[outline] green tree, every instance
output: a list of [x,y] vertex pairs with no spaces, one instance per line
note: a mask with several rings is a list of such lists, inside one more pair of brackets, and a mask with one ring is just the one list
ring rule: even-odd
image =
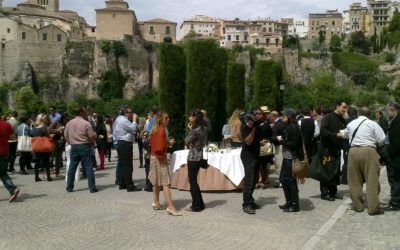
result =
[[297,49],[301,49],[301,45],[298,36],[291,36],[293,35],[288,36],[284,35],[286,36],[283,36],[283,45],[282,43],[283,48],[286,48],[294,50]]
[[370,44],[368,40],[362,31],[358,31],[351,34],[349,44],[351,47],[351,52],[355,52],[362,53],[366,55],[368,55],[370,52]]
[[400,30],[396,30],[387,34],[387,42],[389,50],[392,50],[394,48],[396,53],[397,53],[400,43]]
[[266,61],[257,61],[255,66],[254,73],[254,94],[252,104],[253,107],[259,107],[265,105],[273,109],[277,108],[279,92],[278,94],[278,84],[282,76],[282,68],[281,64],[272,60],[268,60]]
[[226,110],[229,116],[236,108],[245,108],[245,78],[246,70],[245,65],[232,62],[228,63],[227,78],[227,93]]
[[186,112],[189,112],[194,109],[201,107],[207,110],[209,119],[212,121],[213,129],[217,135],[221,131],[215,125],[219,115],[223,117],[226,114],[219,114],[218,111],[218,99],[221,98],[225,99],[225,97],[219,94],[221,85],[225,83],[227,56],[225,51],[220,49],[215,41],[210,39],[201,41],[195,40],[188,41],[186,47],[186,63],[187,71],[186,80],[187,78],[185,97],[185,104]]
[[336,52],[340,51],[341,47],[341,38],[339,36],[335,35],[333,35],[330,41],[329,46],[330,51],[335,52]]
[[320,44],[324,43],[326,38],[325,31],[321,30],[320,30],[318,34],[319,34],[319,36],[318,40],[319,44]]
[[164,43],[159,46],[159,59],[160,63],[159,70],[159,81],[158,96],[160,108],[169,114],[170,119],[169,124],[170,134],[176,138],[176,145],[175,149],[182,149],[184,145],[183,141],[185,130],[185,116],[181,114],[185,106],[185,79],[186,71],[184,50],[182,47],[174,45],[170,43]]
[[128,79],[116,70],[109,70],[102,74],[101,80],[97,88],[97,92],[100,98],[105,101],[109,101],[113,99],[119,99],[123,98],[123,87],[124,87],[127,80]]
[[15,106],[17,111],[22,112],[35,113],[41,110],[43,105],[42,102],[38,96],[34,93],[32,88],[29,86],[24,86],[15,92],[14,97],[14,104]]
[[400,15],[399,13],[395,13],[392,18],[392,19],[389,24],[388,30],[389,32],[400,31]]

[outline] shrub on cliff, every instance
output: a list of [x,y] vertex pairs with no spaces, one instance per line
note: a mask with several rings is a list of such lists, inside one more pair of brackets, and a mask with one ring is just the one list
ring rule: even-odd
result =
[[123,88],[127,80],[127,78],[116,70],[112,69],[114,70],[109,70],[102,74],[101,80],[98,86],[97,92],[100,98],[105,101],[109,101],[113,99],[119,99],[123,98]]
[[374,78],[374,76],[378,73],[378,69],[379,65],[374,61],[369,59],[367,56],[359,54],[343,52],[341,53],[333,53],[332,58],[333,65],[338,69],[343,72],[353,80],[356,84],[361,85],[365,84],[368,81]]
[[168,43],[163,43],[158,48],[160,64],[159,69],[159,81],[158,96],[160,109],[168,113],[170,120],[169,124],[170,134],[176,138],[176,149],[182,149],[184,145],[183,139],[185,134],[185,124],[186,120],[183,114],[185,105],[185,77],[186,73],[184,49],[182,47]]
[[227,78],[227,91],[226,110],[229,116],[236,108],[245,108],[245,76],[246,70],[245,65],[232,62],[228,63]]

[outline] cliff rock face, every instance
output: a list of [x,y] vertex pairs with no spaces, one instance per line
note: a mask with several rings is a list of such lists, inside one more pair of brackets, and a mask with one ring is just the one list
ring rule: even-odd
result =
[[141,45],[140,41],[127,39],[122,42],[127,54],[118,57],[118,64],[117,59],[112,51],[105,53],[100,47],[100,42],[86,42],[89,44],[77,49],[73,49],[66,55],[65,68],[67,67],[69,87],[67,94],[68,99],[72,99],[78,94],[83,94],[89,98],[97,98],[97,87],[103,73],[110,69],[116,69],[117,64],[122,74],[128,78],[124,88],[124,98],[130,99],[134,97],[137,91],[154,86],[154,81],[158,81],[158,59],[156,53],[150,53]]
[[336,83],[339,84],[345,82],[349,82],[350,78],[346,75],[340,71],[334,68],[332,64],[332,60],[330,55],[319,56],[315,54],[308,54],[302,55],[295,51],[284,51],[284,57],[285,67],[288,73],[296,84],[306,84],[312,80],[316,72],[330,72],[335,75]]
[[[64,44],[45,44],[48,46],[30,45],[32,44],[11,43],[7,45],[7,50],[2,50],[0,57],[0,64],[2,68],[0,71],[0,82],[9,82],[16,86],[31,85],[40,95],[44,101],[57,100],[73,100],[78,94],[88,98],[97,98],[97,87],[103,73],[110,69],[115,69],[117,64],[117,60],[113,52],[105,53],[99,47],[101,42],[97,41],[84,41],[76,42],[72,41]],[[135,37],[122,40],[126,53],[118,58],[118,65],[120,70],[128,79],[124,88],[124,97],[129,99],[134,97],[136,92],[143,89],[156,87],[158,80],[158,57],[156,52],[148,52],[143,46],[141,40]]]

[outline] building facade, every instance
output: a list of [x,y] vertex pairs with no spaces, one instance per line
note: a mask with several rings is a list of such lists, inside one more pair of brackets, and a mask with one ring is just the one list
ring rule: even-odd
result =
[[388,27],[392,16],[394,11],[391,1],[385,1],[377,0],[379,1],[372,0],[368,0],[369,24],[369,32],[370,34],[374,34],[376,28],[377,33],[381,33],[384,29]]
[[369,15],[368,8],[361,5],[361,3],[353,3],[349,8],[349,13],[350,29],[350,33],[361,31],[367,36],[369,33]]
[[96,9],[96,32],[95,30],[97,40],[120,40],[127,36],[133,36],[136,31],[137,21],[136,16],[134,11],[129,9],[129,6],[127,2],[123,0],[111,0],[105,2],[107,7],[100,9]]
[[305,19],[295,19],[294,22],[294,30],[295,36],[300,37],[298,38],[306,39],[308,35],[308,20],[304,18]]
[[341,37],[342,33],[342,22],[343,18],[342,14],[337,11],[339,10],[329,10],[325,13],[321,13],[309,14],[309,39],[314,39],[319,37],[320,32],[323,32],[325,36],[325,40],[330,41],[333,35],[337,35],[337,36]]
[[219,20],[218,20],[214,18],[202,15],[198,15],[189,19],[185,19],[181,25],[180,28],[180,32],[181,38],[183,38],[188,35],[191,34],[197,38],[200,39],[205,39],[210,38],[218,40],[220,36],[220,33]]
[[155,18],[157,19],[154,19],[142,22],[139,22],[139,27],[141,35],[142,36],[144,40],[152,42],[161,43],[163,42],[165,37],[169,37],[171,38],[173,43],[175,44],[176,42],[176,33],[177,23],[163,19],[159,18]]

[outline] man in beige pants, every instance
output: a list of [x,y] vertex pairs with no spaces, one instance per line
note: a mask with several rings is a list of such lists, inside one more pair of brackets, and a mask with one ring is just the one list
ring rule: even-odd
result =
[[380,185],[379,181],[380,171],[380,167],[379,156],[376,150],[376,144],[383,144],[385,138],[385,134],[381,127],[375,122],[369,119],[368,118],[370,114],[368,108],[364,107],[359,112],[359,117],[348,124],[345,132],[350,141],[350,149],[348,159],[348,182],[351,198],[353,202],[353,209],[357,212],[361,212],[364,210],[363,189],[363,183],[366,182],[368,210],[369,215],[379,215],[384,213],[383,209],[379,206],[379,201]]

